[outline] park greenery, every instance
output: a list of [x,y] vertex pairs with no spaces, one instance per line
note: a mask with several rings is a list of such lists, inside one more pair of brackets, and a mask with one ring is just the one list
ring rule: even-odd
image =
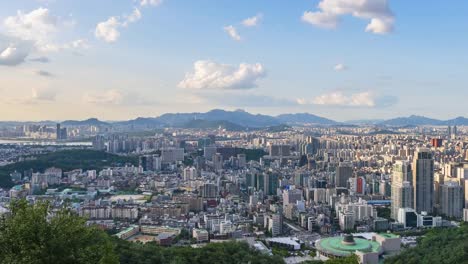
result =
[[136,157],[126,156],[121,156],[99,151],[84,149],[79,149],[77,150],[66,150],[54,152],[36,156],[34,160],[28,160],[7,165],[0,168],[0,187],[6,188],[11,187],[13,183],[10,178],[10,174],[15,171],[22,173],[27,170],[31,169],[35,172],[43,172],[46,168],[55,167],[67,171],[76,169],[91,170],[101,170],[107,167],[127,164],[138,165],[138,161]]
[[426,232],[423,236],[419,238],[417,246],[406,249],[398,255],[386,259],[385,264],[413,264],[424,263],[459,264],[468,263],[468,225],[466,223],[457,228],[442,228],[432,229]]

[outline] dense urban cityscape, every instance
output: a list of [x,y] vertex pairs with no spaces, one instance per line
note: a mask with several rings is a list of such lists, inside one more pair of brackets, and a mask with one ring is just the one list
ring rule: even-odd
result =
[[[7,215],[10,201],[24,198],[31,204],[48,201],[53,211],[67,206],[77,215],[86,218],[86,225],[94,225],[123,240],[145,243],[152,242],[165,247],[191,246],[197,248],[213,242],[243,241],[264,254],[281,256],[287,264],[347,257],[356,254],[360,263],[377,263],[398,254],[403,249],[417,246],[419,237],[429,229],[458,228],[468,217],[468,126],[405,125],[398,126],[336,124],[329,125],[308,123],[229,130],[224,123],[204,128],[166,127],[145,122],[126,131],[121,123],[105,123],[94,119],[80,122],[67,121],[61,124],[26,124],[3,125],[2,134],[12,137],[2,143],[2,171],[1,212]],[[236,120],[236,115],[255,116],[245,112],[214,110],[224,113],[226,120]],[[55,154],[55,158],[43,159]],[[107,159],[102,165],[99,159]]]
[[468,90],[465,86],[468,82],[468,1],[330,0],[273,1],[269,0],[2,0],[0,10],[0,264],[433,264],[468,264]]

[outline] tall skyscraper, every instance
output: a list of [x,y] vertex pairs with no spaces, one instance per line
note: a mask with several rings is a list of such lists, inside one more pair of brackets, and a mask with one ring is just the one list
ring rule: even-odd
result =
[[391,217],[397,220],[399,208],[413,208],[413,186],[411,186],[412,176],[412,172],[410,163],[406,161],[397,161],[393,168],[392,176],[391,193],[392,200],[391,209]]
[[352,177],[353,169],[351,163],[347,162],[341,162],[336,170],[335,181],[335,187],[347,187],[347,183],[350,178]]
[[279,174],[277,173],[267,173],[263,174],[264,178],[264,189],[263,189],[266,195],[275,195],[276,193],[276,191],[279,186]]
[[412,179],[414,190],[414,209],[419,213],[424,211],[430,214],[433,212],[434,202],[434,162],[433,155],[428,149],[418,148],[413,159],[413,179]]

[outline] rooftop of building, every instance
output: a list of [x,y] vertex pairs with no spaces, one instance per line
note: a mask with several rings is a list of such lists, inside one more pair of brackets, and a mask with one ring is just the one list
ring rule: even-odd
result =
[[353,243],[349,242],[344,242],[344,237],[340,236],[341,237],[332,237],[321,239],[317,242],[316,246],[318,250],[332,255],[345,257],[350,255],[357,251],[368,253],[373,252],[380,252],[381,250],[380,244],[374,241],[358,238],[353,238]]

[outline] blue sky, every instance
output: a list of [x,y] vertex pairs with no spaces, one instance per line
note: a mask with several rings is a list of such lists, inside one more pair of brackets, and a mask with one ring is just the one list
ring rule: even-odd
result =
[[[154,116],[167,112],[207,111],[214,108],[235,109],[241,108],[254,113],[277,114],[291,112],[307,112],[338,120],[387,118],[416,114],[445,119],[466,115],[468,44],[468,1],[342,0],[256,0],[220,1],[204,0],[191,1],[185,0],[16,0],[0,2],[0,90],[2,94],[0,112],[2,120],[78,119],[92,117],[117,120],[143,116]],[[242,22],[250,17],[250,23]]]

